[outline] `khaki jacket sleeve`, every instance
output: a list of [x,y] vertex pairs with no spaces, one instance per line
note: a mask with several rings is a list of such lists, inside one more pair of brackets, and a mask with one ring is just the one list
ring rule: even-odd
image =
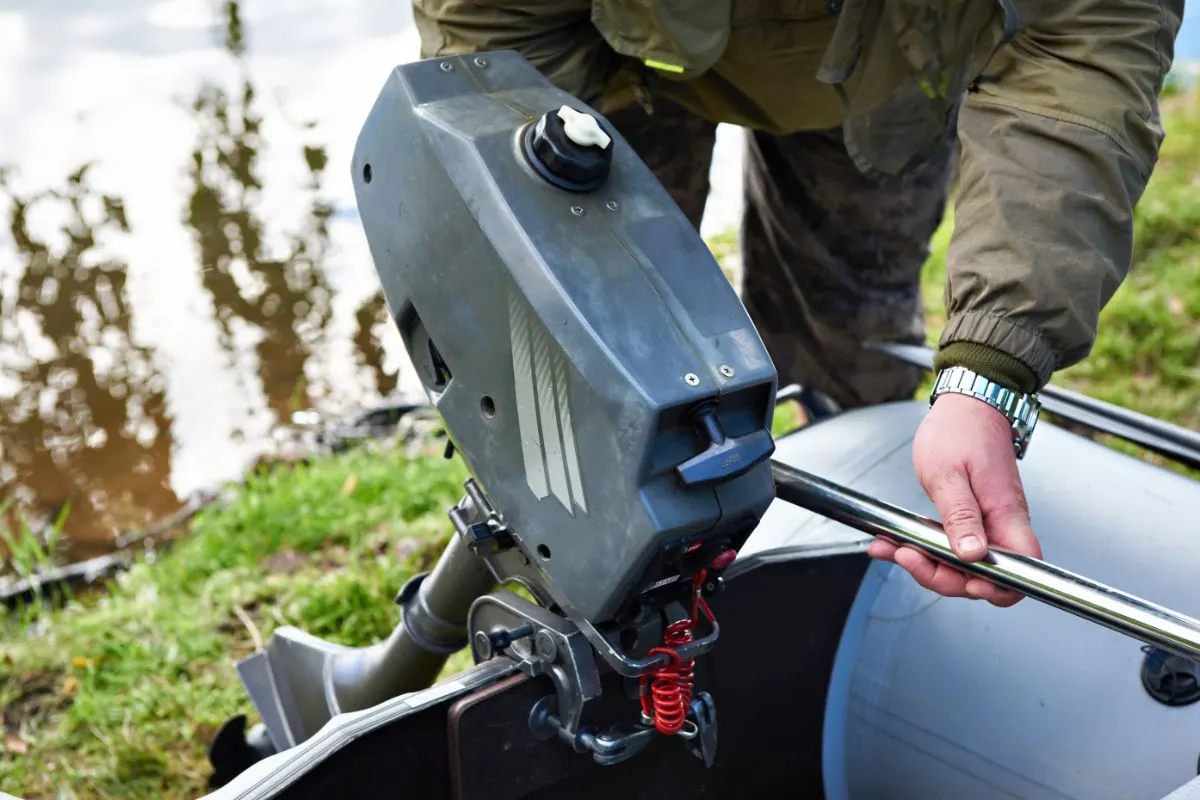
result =
[[961,160],[954,235],[948,250],[946,300],[948,322],[939,343],[943,353],[954,342],[956,350],[982,345],[1018,360],[1036,376],[1036,389],[1045,385],[1053,372],[1081,361],[1092,350],[1100,312],[1126,277],[1132,255],[1134,207],[1146,187],[1163,139],[1157,96],[1171,63],[1183,9],[1183,0],[1070,0],[1063,2],[1029,4],[1035,19],[998,52],[985,71],[987,76],[968,96],[958,117]]
[[462,55],[492,50],[514,50],[558,87],[587,103],[599,105],[603,94],[621,63],[591,23],[591,0],[492,0],[482,3],[475,0],[413,0],[414,23],[421,41],[420,58]]

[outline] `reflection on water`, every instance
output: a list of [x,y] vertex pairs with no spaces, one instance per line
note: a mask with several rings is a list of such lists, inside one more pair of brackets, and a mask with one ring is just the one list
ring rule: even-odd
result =
[[[234,98],[216,85],[204,85],[191,106],[200,124],[200,135],[191,159],[190,177],[194,184],[185,220],[195,235],[200,258],[202,284],[214,307],[222,346],[233,358],[239,338],[251,332],[256,339],[257,376],[268,407],[277,419],[286,419],[291,412],[307,405],[305,366],[331,318],[330,289],[322,271],[329,240],[330,205],[320,198],[321,182],[327,159],[323,146],[304,146],[302,155],[310,178],[304,189],[310,196],[308,209],[282,252],[272,258],[265,241],[264,223],[254,211],[261,184],[258,152],[261,145],[261,117],[253,84],[245,79]],[[236,2],[228,2],[225,47],[236,58],[244,55],[245,47]]]
[[[239,76],[226,84],[204,79],[187,103],[192,125],[191,153],[177,161],[186,181],[178,195],[177,215],[192,243],[188,264],[142,249],[138,266],[117,254],[162,232],[132,223],[123,197],[94,187],[92,162],[77,167],[55,187],[18,188],[19,162],[0,174],[0,207],[9,241],[1,242],[0,293],[0,500],[15,499],[35,528],[50,524],[68,503],[66,559],[77,560],[106,552],[117,534],[141,527],[177,509],[189,492],[237,475],[272,428],[302,408],[343,412],[402,387],[397,373],[408,367],[394,340],[365,250],[352,239],[339,250],[331,231],[333,206],[324,185],[330,159],[315,123],[294,123],[304,141],[291,152],[300,179],[285,189],[291,214],[269,217],[262,212],[269,170],[263,163],[272,143],[263,133],[267,115],[246,62],[248,56],[240,2],[227,0],[219,6],[219,39]],[[193,464],[181,480],[179,462]]]
[[383,395],[390,395],[396,391],[398,382],[396,373],[387,371],[384,367],[386,353],[380,342],[377,332],[392,324],[382,292],[377,290],[364,302],[360,305],[355,315],[356,329],[353,339],[354,346],[359,365],[372,373],[377,390]]
[[[0,352],[5,390],[0,396],[0,473],[6,494],[30,509],[27,515],[37,526],[49,524],[69,501],[71,531],[112,530],[142,522],[145,515],[172,511],[176,499],[160,478],[169,470],[171,457],[163,380],[148,349],[135,343],[131,330],[133,311],[126,290],[126,265],[96,253],[97,240],[110,232],[130,231],[121,199],[91,190],[87,164],[67,177],[63,186],[22,198],[8,192],[7,182],[0,182],[9,204],[7,227],[21,259],[19,281],[0,306]],[[30,218],[41,213],[61,217],[55,245],[29,231]]]

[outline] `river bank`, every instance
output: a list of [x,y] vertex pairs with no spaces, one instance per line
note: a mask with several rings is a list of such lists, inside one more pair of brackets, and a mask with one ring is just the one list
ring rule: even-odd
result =
[[8,623],[0,653],[0,707],[4,708],[4,737],[0,754],[0,789],[25,797],[192,798],[204,793],[205,747],[222,721],[247,710],[232,667],[282,624],[292,624],[347,645],[368,644],[390,629],[400,618],[392,597],[406,579],[433,564],[450,529],[444,510],[458,497],[465,474],[460,462],[440,458],[441,444],[432,441],[407,445],[372,444],[343,455],[262,471],[234,490],[228,503],[199,512],[191,521],[189,535],[154,563],[143,560],[99,593],[69,601],[65,609],[48,613],[32,609]]

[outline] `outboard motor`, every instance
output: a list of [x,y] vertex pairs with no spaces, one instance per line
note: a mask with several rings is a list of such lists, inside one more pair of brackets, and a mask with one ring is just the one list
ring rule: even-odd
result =
[[[715,699],[694,688],[693,662],[716,645],[720,629],[707,601],[721,586],[721,576],[774,498],[772,425],[777,372],[739,297],[686,217],[621,135],[589,107],[551,85],[516,53],[410,63],[393,71],[362,129],[352,161],[358,207],[386,300],[420,380],[472,476],[450,516],[458,533],[431,583],[420,578],[400,592],[405,621],[389,641],[360,651],[333,648],[289,627],[278,631],[267,649],[239,667],[277,750],[303,742],[335,714],[362,709],[428,683],[467,634],[478,661],[508,653],[533,674],[551,674],[557,690],[538,711],[541,730],[613,763],[655,735],[682,735],[700,759],[712,761],[716,739]],[[621,675],[636,686],[619,734],[601,735],[587,727],[587,704],[598,696],[601,672]],[[484,594],[492,583],[521,586],[526,592]]]

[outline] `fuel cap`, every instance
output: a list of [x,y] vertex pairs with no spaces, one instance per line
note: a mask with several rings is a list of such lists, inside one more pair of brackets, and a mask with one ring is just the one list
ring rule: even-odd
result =
[[565,106],[547,113],[528,129],[524,141],[526,154],[532,166],[547,181],[568,191],[581,192],[591,191],[601,186],[608,177],[612,160],[612,138],[593,115]]

